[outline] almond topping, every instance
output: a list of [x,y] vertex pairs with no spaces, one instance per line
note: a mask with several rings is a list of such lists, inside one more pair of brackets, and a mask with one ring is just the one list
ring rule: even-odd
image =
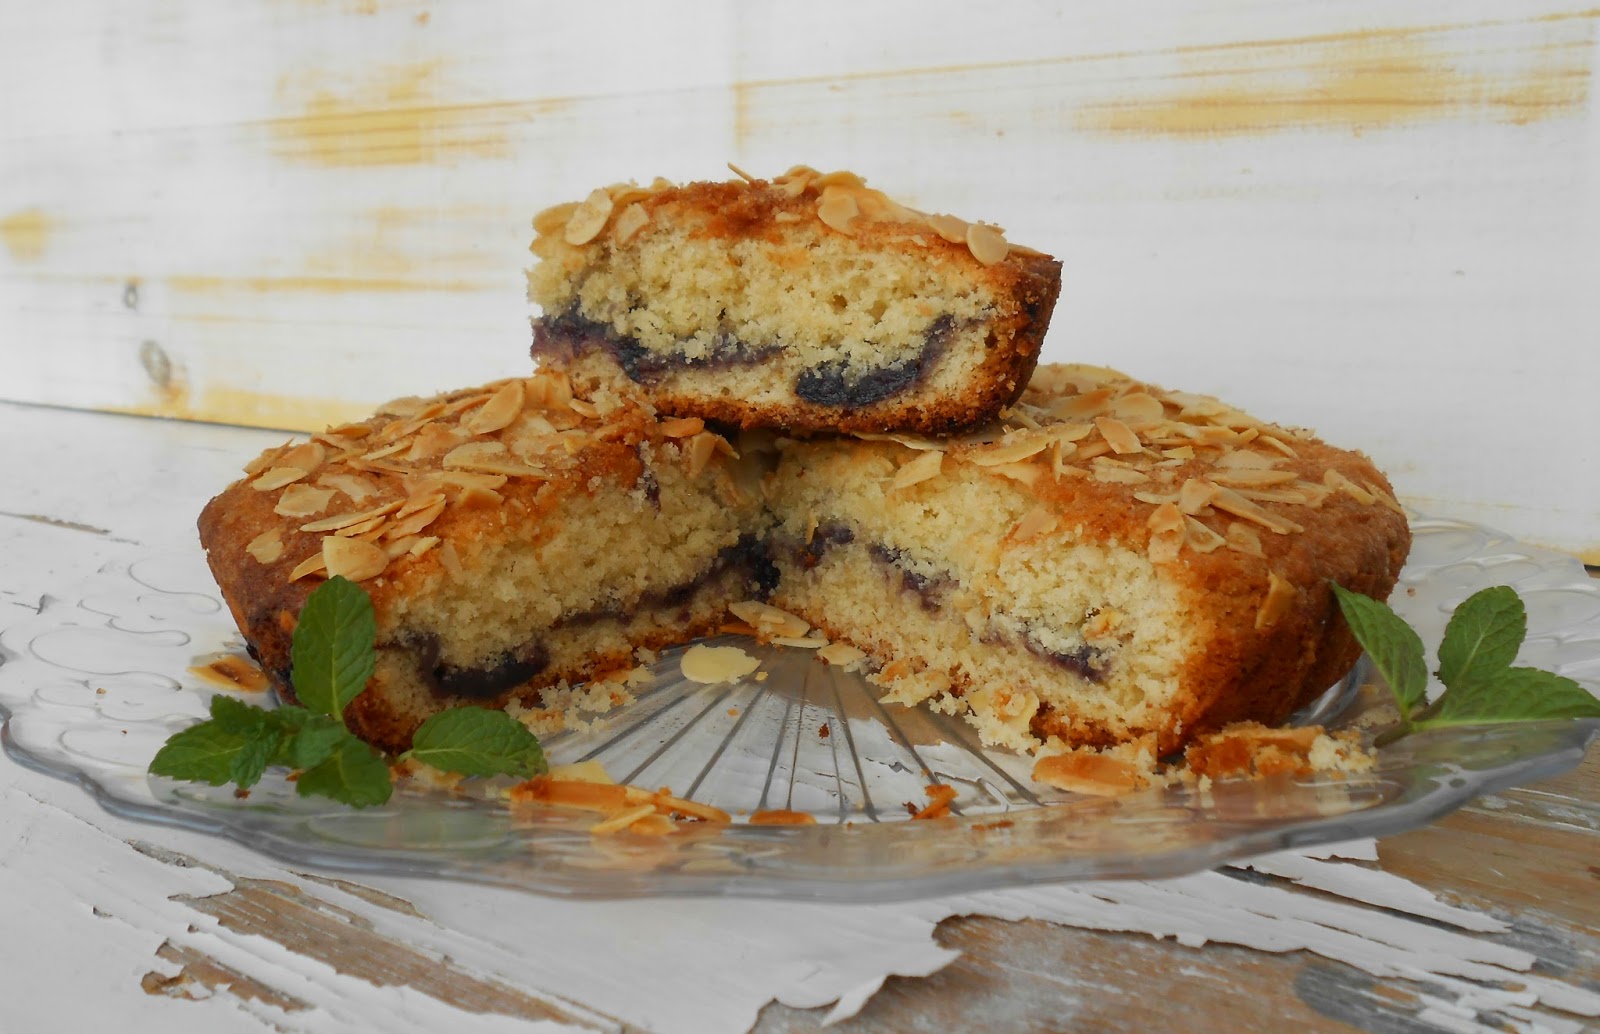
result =
[[848,235],[853,234],[852,223],[860,214],[860,209],[854,194],[831,184],[823,189],[817,208],[818,218],[829,228]]
[[260,473],[277,462],[279,457],[290,447],[290,443],[287,442],[275,448],[268,449],[246,463],[242,468],[243,473],[252,475]]
[[968,223],[956,216],[945,214],[936,214],[927,217],[927,223],[940,237],[952,243],[965,244],[968,238]]
[[463,576],[464,570],[458,552],[451,541],[445,540],[439,546],[440,559],[441,563],[452,579],[458,580]]
[[1179,492],[1178,507],[1185,514],[1197,514],[1209,507],[1220,491],[1219,486],[1200,479],[1191,478],[1186,480]]
[[291,571],[287,580],[292,583],[306,576],[324,571],[326,566],[323,554],[320,550],[304,560]]
[[1184,516],[1180,511],[1179,507],[1169,502],[1159,506],[1152,512],[1147,521],[1148,527],[1157,534],[1181,530],[1184,528]]
[[578,202],[566,202],[542,210],[533,217],[533,228],[538,235],[549,235],[566,227],[579,206]]
[[1142,446],[1137,435],[1122,421],[1113,417],[1101,417],[1094,418],[1094,423],[1115,454],[1122,455],[1138,453],[1142,451]]
[[1201,553],[1208,553],[1225,545],[1225,538],[1192,516],[1185,516],[1186,537],[1185,541],[1187,546]]
[[336,493],[333,489],[312,487],[304,484],[296,483],[286,487],[273,511],[279,515],[291,517],[307,517],[323,511]]
[[990,473],[997,474],[1021,482],[1030,486],[1035,484],[1044,472],[1043,466],[1029,463],[1008,463],[987,468]]
[[666,438],[682,438],[697,434],[703,430],[705,425],[703,419],[696,417],[662,419],[659,425],[659,431]]
[[1269,572],[1269,583],[1268,590],[1256,614],[1255,627],[1256,631],[1263,631],[1275,625],[1290,609],[1299,595],[1293,585],[1275,572]]
[[353,581],[363,581],[382,573],[388,562],[388,557],[380,547],[358,539],[329,536],[322,540],[322,555],[329,576],[343,576]]
[[309,473],[315,472],[325,462],[326,448],[322,443],[315,441],[308,441],[290,449],[281,456],[278,461],[281,465],[299,468]]
[[589,832],[593,835],[607,835],[622,831],[639,820],[655,814],[655,804],[642,804],[630,809],[619,812],[591,826]]
[[1260,558],[1264,558],[1265,554],[1258,534],[1248,526],[1237,522],[1231,522],[1227,528],[1226,541],[1228,548],[1243,554]]
[[689,648],[682,656],[680,666],[684,678],[697,683],[710,684],[736,680],[755,671],[760,661],[737,647],[714,647],[698,644]]
[[396,539],[419,533],[433,522],[446,508],[446,500],[443,494],[436,494],[427,505],[418,510],[396,517],[385,533],[386,538]]
[[615,221],[612,231],[613,240],[618,244],[626,244],[650,222],[650,216],[643,206],[636,202],[624,208]]
[[865,652],[849,644],[841,642],[833,642],[819,650],[817,656],[826,663],[840,667],[847,667],[865,660],[867,656]]
[[1360,486],[1336,469],[1330,467],[1324,474],[1323,482],[1325,486],[1337,492],[1342,492],[1364,505],[1370,505],[1376,502],[1377,498],[1370,492]]
[[938,476],[941,472],[945,453],[930,451],[920,453],[897,470],[891,484],[891,490],[900,491]]
[[1034,507],[1025,514],[1012,529],[1009,536],[1013,541],[1022,542],[1047,534],[1055,530],[1059,522],[1058,516],[1041,507]]
[[525,389],[522,380],[513,380],[497,390],[487,403],[474,411],[461,423],[470,434],[479,435],[492,433],[508,426],[520,413],[524,404]]
[[275,466],[265,471],[251,483],[251,487],[258,491],[269,491],[284,487],[307,476],[307,471],[299,467],[287,466]]
[[696,478],[704,471],[717,449],[717,444],[720,440],[719,436],[709,432],[702,432],[689,439],[685,451],[687,458],[687,468],[690,478]]
[[366,498],[379,494],[378,484],[371,479],[358,474],[348,473],[327,473],[318,478],[318,484],[343,492],[353,502],[360,503]]
[[1222,469],[1219,463],[1219,468],[1212,471],[1209,476],[1212,481],[1220,485],[1236,487],[1259,487],[1285,483],[1297,480],[1298,474],[1292,470],[1256,469],[1247,468],[1239,469]]
[[1145,391],[1134,391],[1117,398],[1112,407],[1112,413],[1115,417],[1132,425],[1147,425],[1162,421],[1165,412],[1163,404],[1159,399]]
[[1137,790],[1143,781],[1136,769],[1128,762],[1097,754],[1077,752],[1039,758],[1032,772],[1032,780],[1069,792],[1100,796],[1116,796]]
[[563,236],[567,243],[574,246],[582,246],[593,240],[605,227],[613,208],[613,202],[608,192],[603,188],[596,188],[575,208],[566,224]]
[[781,609],[756,601],[743,601],[730,604],[728,608],[731,613],[755,628],[769,635],[780,635],[790,637],[804,636],[811,628],[810,624],[799,617]]
[[998,442],[969,449],[961,458],[980,466],[989,467],[1017,462],[1031,457],[1041,452],[1051,444],[1052,439],[1048,436],[1027,432],[1023,432],[1003,438]]
[[264,565],[273,563],[281,557],[284,547],[281,537],[280,529],[272,528],[256,536],[246,547],[246,551],[258,562]]
[[1222,488],[1212,502],[1214,507],[1258,524],[1278,534],[1304,531],[1303,527],[1266,510],[1230,489]]
[[986,266],[996,264],[1005,260],[1009,252],[1009,244],[998,228],[987,224],[978,223],[968,227],[966,235],[966,243],[970,252],[977,261]]
[[401,501],[396,500],[379,507],[359,512],[335,515],[300,526],[300,531],[311,533],[333,531],[350,527],[380,516],[386,515],[396,510],[402,505]]

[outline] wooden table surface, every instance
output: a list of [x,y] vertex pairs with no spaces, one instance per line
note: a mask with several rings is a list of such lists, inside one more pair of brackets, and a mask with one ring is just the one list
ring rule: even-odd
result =
[[[475,1031],[498,1015],[624,1030],[652,1026],[649,1019],[618,1020],[605,1001],[588,1001],[589,1014],[540,991],[534,971],[525,983],[395,933],[421,914],[393,883],[270,867],[240,844],[113,819],[74,785],[25,769],[7,757],[0,762],[0,901],[24,910],[12,933],[36,931],[38,941],[11,936],[0,956],[0,1031],[22,1031],[13,1003],[49,1002],[58,1018],[114,1017],[122,1030],[326,1030],[339,1000],[354,985],[403,1001],[405,1014],[450,1017],[453,1030]],[[933,937],[961,956],[929,977],[892,977],[841,1030],[1118,1030],[1127,1029],[1395,1031],[1585,1029],[1597,1019],[1545,1005],[1484,1008],[1422,974],[1377,978],[1353,965],[1306,951],[1269,952],[1231,945],[1223,928],[1199,948],[1137,932],[1114,932],[1038,921],[975,916],[944,919]],[[246,458],[281,435],[249,430],[0,403],[0,545],[0,628],[35,611],[44,596],[88,574],[118,549],[187,543],[198,506]],[[1408,881],[1445,903],[1503,921],[1503,931],[1471,934],[1476,943],[1514,947],[1537,957],[1531,973],[1593,1000],[1600,983],[1600,758],[1593,751],[1580,767],[1553,779],[1482,798],[1433,825],[1379,841],[1375,863],[1349,862]],[[232,887],[217,893],[176,895],[158,904],[189,922],[270,941],[287,951],[277,981],[241,972],[235,962],[186,947],[152,920],[148,937],[80,953],[63,933],[57,962],[48,930],[72,930],[92,914],[137,926],[147,905],[69,889],[87,885],[109,894],[139,865],[164,872],[211,870]],[[760,1031],[814,1030],[825,1012],[770,1003],[754,1019]],[[1297,900],[1316,901],[1329,895],[1268,873],[1229,869],[1235,879],[1278,885]],[[1432,931],[1439,923],[1394,910],[1395,937]],[[695,948],[691,932],[682,945],[661,946],[675,954]],[[72,883],[77,872],[94,873],[103,882]]]

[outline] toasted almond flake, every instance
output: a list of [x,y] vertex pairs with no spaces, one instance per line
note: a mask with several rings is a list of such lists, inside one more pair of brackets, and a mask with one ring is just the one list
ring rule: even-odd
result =
[[439,544],[440,562],[452,579],[459,580],[463,574],[463,567],[454,544],[448,539]]
[[525,399],[524,381],[512,380],[496,391],[483,406],[475,410],[462,421],[463,427],[472,435],[489,434],[507,427],[521,413]]
[[1251,488],[1285,484],[1296,480],[1299,476],[1292,470],[1254,469],[1219,469],[1212,470],[1209,476],[1210,480],[1220,485]]
[[368,461],[380,459],[397,453],[412,446],[413,442],[403,439],[365,453],[361,458]]
[[1035,484],[1044,472],[1044,468],[1038,464],[1025,463],[1017,463],[1003,464],[987,468],[989,472],[1009,478],[1031,486]]
[[867,656],[865,652],[850,644],[836,641],[828,644],[819,650],[817,656],[826,663],[840,667],[847,667],[864,661]]
[[1094,418],[1094,423],[1113,452],[1119,455],[1135,454],[1141,452],[1143,447],[1137,435],[1122,421],[1113,417],[1101,417]]
[[987,224],[979,223],[968,227],[966,235],[966,243],[970,252],[977,261],[985,266],[994,265],[1005,260],[1010,250],[1009,244],[998,228]]
[[891,484],[891,490],[900,491],[938,476],[941,472],[945,454],[941,452],[923,452],[898,468]]
[[600,417],[601,413],[598,407],[590,401],[575,397],[568,403],[573,412],[587,419],[596,419]]
[[358,539],[335,536],[327,536],[322,541],[322,556],[329,576],[343,576],[353,581],[363,581],[382,573],[388,562],[388,557],[380,547]]
[[550,766],[546,774],[547,778],[554,781],[571,781],[602,785],[616,785],[616,781],[605,769],[603,763],[596,759],[591,759],[584,761]]
[[446,497],[442,491],[432,490],[426,487],[419,486],[418,490],[405,501],[394,513],[397,519],[406,517],[413,513],[430,508],[445,501]]
[[533,217],[532,225],[538,235],[550,235],[566,227],[579,206],[579,202],[565,202],[542,210]]
[[1032,772],[1032,780],[1069,792],[1100,796],[1117,796],[1137,790],[1143,782],[1136,768],[1125,761],[1084,751],[1043,757],[1037,761]]
[[1162,455],[1168,458],[1176,460],[1190,460],[1194,458],[1194,451],[1192,447],[1184,445],[1172,448],[1162,449]]
[[1080,461],[1088,461],[1109,455],[1112,450],[1108,442],[1102,438],[1097,440],[1078,445],[1074,454],[1075,458]]
[[1133,498],[1138,501],[1157,506],[1167,503],[1178,503],[1180,496],[1176,493],[1161,493],[1150,491],[1138,491],[1133,493]]
[[650,225],[650,214],[641,203],[635,202],[623,209],[611,228],[611,240],[622,245],[633,240],[638,231]]
[[287,580],[292,583],[306,576],[324,571],[326,566],[323,553],[319,550],[296,566],[290,573]]
[[1004,437],[998,442],[969,449],[960,454],[960,458],[980,466],[989,467],[1017,462],[1039,454],[1053,442],[1049,436],[1027,432],[1021,432]]
[[1334,468],[1329,468],[1324,475],[1323,482],[1325,486],[1336,492],[1341,492],[1348,495],[1362,505],[1370,505],[1376,502],[1377,498],[1371,493]]
[[1262,443],[1280,452],[1287,457],[1296,459],[1298,455],[1294,449],[1273,435],[1264,434],[1257,440]]
[[416,542],[409,550],[410,555],[415,558],[419,558],[424,555],[441,542],[440,538],[433,536],[419,537]]
[[1228,548],[1246,555],[1263,558],[1265,555],[1259,535],[1251,528],[1239,522],[1230,522],[1226,532],[1226,543]]
[[1095,480],[1103,483],[1122,484],[1137,484],[1144,483],[1150,480],[1149,475],[1137,469],[1101,461],[1095,463],[1091,469],[1091,474]]
[[1156,534],[1182,530],[1184,526],[1184,516],[1177,505],[1169,502],[1160,505],[1152,512],[1147,520],[1148,527]]
[[757,601],[750,600],[730,604],[728,610],[743,621],[767,634],[797,637],[805,635],[811,628],[810,624],[796,615],[776,607]]
[[1112,416],[1134,426],[1153,424],[1162,420],[1165,413],[1164,406],[1160,400],[1146,391],[1132,391],[1117,398],[1112,405]]
[[446,508],[446,498],[442,493],[430,497],[432,501],[420,509],[396,518],[391,522],[385,533],[385,537],[395,539],[417,534],[430,525]]
[[1406,516],[1405,510],[1392,495],[1370,482],[1364,482],[1364,486],[1374,497],[1379,504],[1402,517]]
[[593,835],[606,835],[620,832],[640,820],[655,814],[655,805],[647,803],[622,811],[591,826],[589,832]]
[[746,820],[747,825],[766,826],[817,825],[817,820],[812,814],[785,809],[766,809],[752,812]]
[[1192,516],[1184,516],[1186,533],[1185,540],[1187,546],[1201,553],[1209,553],[1225,545],[1225,538]]
[[704,821],[720,823],[731,823],[731,816],[725,811],[713,806],[673,796],[666,788],[654,793],[636,787],[626,786],[624,792],[624,799],[630,803],[650,803],[660,811],[674,813]]
[[334,536],[375,539],[379,536],[372,534],[383,528],[390,519],[385,515],[380,515],[354,525],[333,531]]
[[296,483],[286,487],[274,509],[275,514],[291,517],[308,517],[323,511],[331,500],[335,493],[333,489],[317,488],[301,483]]
[[279,465],[300,468],[309,474],[314,472],[322,466],[326,458],[326,447],[320,442],[314,440],[303,443],[290,449],[279,458]]
[[391,560],[397,559],[402,556],[410,554],[413,547],[420,541],[419,537],[413,535],[404,537],[387,542],[383,547],[386,556]]
[[1056,398],[1051,401],[1047,408],[1052,415],[1063,420],[1076,420],[1084,418],[1091,418],[1104,413],[1109,407],[1116,391],[1109,388],[1096,388],[1078,395]]
[[274,527],[256,536],[246,547],[246,551],[260,564],[271,564],[280,558],[284,550],[280,529]]
[[1018,542],[1028,541],[1054,531],[1060,522],[1058,516],[1045,508],[1036,506],[1028,511],[1011,530],[1008,536],[1011,540]]
[[419,463],[449,451],[463,442],[465,437],[461,431],[435,422],[422,427],[410,440],[411,444],[403,458],[407,463]]
[[563,238],[569,245],[580,246],[587,244],[600,234],[609,219],[614,206],[611,196],[604,188],[595,188],[573,211],[564,229]]
[[1220,491],[1218,486],[1202,479],[1191,478],[1186,480],[1179,492],[1178,507],[1185,514],[1198,514],[1209,507]]
[[854,234],[852,224],[860,214],[860,208],[855,196],[851,193],[834,185],[823,188],[817,208],[817,217],[829,228],[847,235]]
[[697,434],[704,430],[705,426],[703,419],[696,417],[681,417],[663,420],[658,424],[658,429],[663,436],[669,438],[683,438]]
[[1258,524],[1277,534],[1284,534],[1303,531],[1303,527],[1266,510],[1230,489],[1222,488],[1212,502],[1214,507]]
[[771,642],[778,645],[803,649],[819,649],[829,644],[825,638],[778,636],[772,638]]
[[311,533],[333,531],[349,527],[392,512],[402,506],[401,501],[396,500],[374,508],[358,512],[337,514],[301,526],[299,531]]
[[712,684],[736,680],[754,672],[759,665],[759,660],[737,647],[714,647],[698,644],[691,647],[682,655],[680,666],[683,677],[691,681],[704,684]]
[[284,487],[307,476],[307,471],[301,468],[289,466],[275,466],[265,471],[251,483],[251,487],[258,491],[269,491]]
[[704,471],[717,449],[717,443],[721,440],[719,436],[709,432],[701,432],[688,440],[685,452],[688,473],[691,479],[697,477]]
[[1324,486],[1302,481],[1298,481],[1292,485],[1281,488],[1253,489],[1241,488],[1236,490],[1241,497],[1259,502],[1279,502],[1297,505],[1307,505],[1317,509],[1332,491]]
[[264,451],[241,467],[243,473],[252,475],[260,473],[276,463],[279,457],[291,447],[291,443],[285,442],[284,444]]
[[928,225],[943,239],[951,243],[966,244],[969,224],[964,220],[950,214],[934,214],[926,218]]
[[1269,583],[1267,592],[1258,609],[1255,619],[1255,629],[1259,632],[1270,628],[1285,616],[1298,598],[1298,594],[1292,583],[1282,578],[1275,572],[1269,572]]
[[379,488],[376,482],[362,475],[351,473],[325,473],[318,478],[317,483],[322,486],[332,488],[346,495],[352,502],[359,503],[368,498],[379,494]]

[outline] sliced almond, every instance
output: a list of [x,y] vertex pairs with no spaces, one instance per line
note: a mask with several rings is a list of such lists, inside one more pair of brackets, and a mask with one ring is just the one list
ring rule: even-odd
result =
[[402,505],[401,501],[396,500],[378,507],[362,511],[335,515],[302,525],[299,530],[303,532],[313,533],[333,531],[349,527],[395,511]]
[[503,429],[515,420],[522,410],[525,398],[525,390],[523,380],[512,380],[497,390],[485,404],[468,415],[462,422],[464,428],[472,435],[484,435]]
[[364,581],[382,573],[388,564],[388,558],[383,549],[371,543],[357,539],[334,536],[327,536],[322,541],[322,555],[329,577],[342,576],[354,581]]
[[569,245],[580,246],[587,244],[600,234],[610,217],[614,204],[610,195],[604,188],[596,188],[572,212],[563,232],[563,238]]
[[1377,501],[1377,497],[1334,468],[1329,468],[1324,475],[1323,482],[1325,486],[1334,491],[1344,493],[1364,505],[1371,505]]
[[446,509],[446,498],[442,493],[428,497],[432,500],[420,509],[404,515],[397,515],[385,531],[385,538],[397,539],[417,534],[430,525]]
[[965,244],[967,239],[969,224],[958,217],[946,214],[936,214],[926,217],[927,224],[942,238],[952,243]]
[[696,478],[704,471],[717,449],[717,443],[721,440],[719,436],[709,432],[701,432],[688,440],[685,452],[688,473],[691,478]]
[[251,487],[258,491],[269,491],[284,487],[307,476],[307,471],[302,468],[290,466],[276,466],[266,470],[251,483]]
[[1010,531],[1008,538],[1016,542],[1025,542],[1054,531],[1060,522],[1057,515],[1042,507],[1034,507],[1027,512]]
[[1030,463],[1015,463],[1003,464],[987,468],[990,473],[1003,476],[1030,486],[1034,485],[1045,472],[1042,466]]
[[345,494],[352,502],[359,503],[370,497],[379,494],[379,487],[375,481],[362,475],[351,473],[326,473],[319,477],[317,483],[323,486],[333,488]]
[[705,425],[703,419],[696,417],[669,418],[659,422],[658,429],[663,436],[669,438],[683,438],[697,434],[704,430]]
[[1216,484],[1234,487],[1260,487],[1283,484],[1294,481],[1298,478],[1298,474],[1292,470],[1259,469],[1244,468],[1240,469],[1213,469],[1208,478]]
[[929,452],[921,453],[900,467],[896,472],[891,485],[891,490],[900,491],[938,476],[941,472],[945,454],[941,452]]
[[551,235],[565,228],[579,207],[579,202],[566,202],[542,210],[533,217],[533,227],[538,235]]
[[301,483],[296,483],[288,486],[283,492],[274,508],[274,512],[282,516],[295,517],[307,517],[322,512],[336,493],[332,488],[317,488]]
[[1032,772],[1032,780],[1069,792],[1100,796],[1117,796],[1137,790],[1143,784],[1143,779],[1133,765],[1119,759],[1083,752],[1075,752],[1044,757],[1037,761]]
[[591,826],[589,832],[593,835],[607,835],[622,831],[640,820],[655,815],[655,808],[654,804],[642,804],[617,813]]
[[1227,541],[1222,536],[1192,516],[1185,516],[1185,545],[1199,553],[1209,553],[1225,545]]
[[274,527],[258,535],[244,548],[258,562],[264,565],[273,563],[280,558],[284,550],[280,529]]
[[831,229],[847,235],[854,234],[852,225],[860,214],[860,207],[854,194],[837,186],[829,185],[823,189],[817,208],[818,218]]
[[714,647],[698,644],[691,647],[683,654],[680,664],[683,676],[690,681],[705,684],[712,684],[736,680],[755,671],[760,661],[737,647]]
[[1165,411],[1162,401],[1145,391],[1133,391],[1118,397],[1112,405],[1112,416],[1133,426],[1142,426],[1156,423],[1164,419]]
[[1141,452],[1143,447],[1138,437],[1127,424],[1116,418],[1101,416],[1094,419],[1094,423],[1113,452],[1119,455],[1135,454]]
[[304,560],[291,571],[287,580],[291,583],[309,575],[324,571],[326,566],[325,559],[320,550]]
[[821,648],[816,655],[823,661],[831,665],[841,667],[849,667],[865,660],[867,656],[865,652],[847,643],[835,641]]
[[1237,552],[1262,559],[1265,555],[1259,535],[1251,528],[1241,523],[1231,521],[1225,535],[1227,547]]
[[1277,534],[1284,534],[1303,531],[1303,527],[1277,515],[1246,499],[1233,490],[1224,488],[1220,490],[1211,503],[1214,507],[1258,524]]
[[804,636],[812,626],[796,615],[761,602],[751,600],[729,604],[729,611],[742,620],[766,634],[793,637]]
[[1185,482],[1179,492],[1178,507],[1185,514],[1198,514],[1209,507],[1220,491],[1217,485],[1201,479],[1189,478]]
[[987,224],[977,223],[969,226],[966,233],[966,243],[970,252],[979,263],[988,266],[1004,261],[1010,250],[1009,244],[998,228]]
[[1024,432],[1008,436],[995,443],[971,448],[960,454],[960,458],[980,466],[990,467],[1025,460],[1041,452],[1052,443],[1051,437],[1031,432]]
[[320,442],[314,440],[303,443],[290,449],[277,460],[280,465],[300,468],[310,474],[320,468],[325,461],[327,448]]
[[1091,474],[1096,481],[1114,484],[1141,484],[1150,481],[1149,475],[1135,468],[1101,460],[1094,463],[1091,469]]
[[633,203],[623,208],[613,223],[612,238],[618,245],[625,245],[650,222],[650,215],[641,204]]
[[1299,595],[1294,586],[1275,572],[1269,572],[1269,583],[1267,592],[1258,609],[1255,619],[1255,628],[1258,632],[1269,629],[1288,613]]

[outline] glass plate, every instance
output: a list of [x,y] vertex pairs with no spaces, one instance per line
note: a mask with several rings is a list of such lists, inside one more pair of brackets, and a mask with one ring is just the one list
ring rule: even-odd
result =
[[[111,813],[224,835],[294,864],[334,869],[468,879],[575,897],[617,898],[641,895],[723,895],[840,901],[908,899],[1048,880],[1173,876],[1264,851],[1387,834],[1425,824],[1477,795],[1545,777],[1577,764],[1600,725],[1592,721],[1456,729],[1414,736],[1382,749],[1375,771],[1346,779],[1275,779],[1148,791],[1113,799],[1075,796],[1030,783],[1028,759],[980,749],[969,725],[927,711],[880,704],[868,684],[799,650],[742,643],[761,658],[766,680],[707,687],[680,680],[674,651],[665,654],[635,703],[580,730],[545,740],[552,762],[597,757],[621,781],[674,791],[736,815],[730,827],[688,823],[671,836],[589,835],[593,813],[508,806],[481,781],[471,797],[411,790],[379,809],[360,810],[295,795],[288,781],[271,774],[243,800],[229,790],[148,778],[147,763],[168,735],[205,714],[211,691],[187,669],[242,643],[197,551],[115,562],[0,636],[0,705],[7,710],[4,747],[21,762],[78,781]],[[1528,602],[1530,635],[1520,661],[1600,684],[1600,589],[1573,558],[1527,546],[1476,525],[1413,516],[1415,547],[1393,602],[1433,650],[1453,606],[1483,585],[1511,584]],[[1384,720],[1384,694],[1360,690],[1366,674],[1359,670],[1294,719],[1337,727]],[[935,780],[960,791],[948,820],[906,821]],[[787,809],[815,816],[814,826],[747,826],[738,817],[761,809]]]

